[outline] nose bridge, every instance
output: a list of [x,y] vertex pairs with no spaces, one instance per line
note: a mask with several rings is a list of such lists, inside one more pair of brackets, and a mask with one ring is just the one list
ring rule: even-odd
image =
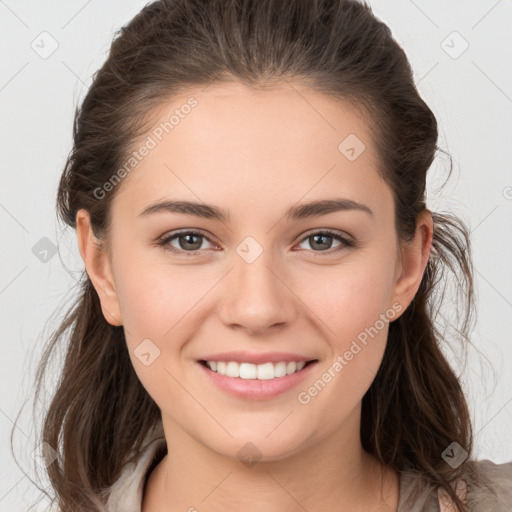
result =
[[282,324],[290,321],[294,312],[293,295],[284,283],[280,270],[280,265],[272,258],[272,250],[264,248],[254,237],[247,237],[237,246],[233,264],[234,266],[231,281],[227,284],[229,288],[223,308],[223,320],[228,323],[242,326],[253,332],[259,331],[277,324]]

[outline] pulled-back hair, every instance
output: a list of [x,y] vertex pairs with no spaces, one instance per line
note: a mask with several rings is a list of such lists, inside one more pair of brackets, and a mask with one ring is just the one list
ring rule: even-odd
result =
[[[396,228],[400,241],[412,240],[419,213],[426,208],[426,175],[439,149],[436,117],[417,92],[408,58],[385,24],[376,18],[368,5],[354,0],[160,0],[149,4],[116,34],[107,59],[96,75],[80,107],[76,110],[73,131],[74,142],[59,184],[57,200],[58,216],[74,229],[78,209],[88,210],[94,234],[101,240],[109,230],[112,199],[120,187],[105,192],[104,186],[126,160],[136,141],[149,129],[152,115],[163,103],[189,88],[214,83],[238,82],[261,89],[286,80],[304,84],[321,93],[353,105],[366,120],[379,158],[379,172],[393,192]],[[463,305],[458,310],[460,320],[449,343],[457,338],[466,349],[474,311],[473,275],[468,228],[457,216],[433,211],[433,247],[418,292],[405,312],[389,325],[388,339],[382,363],[362,402],[361,439],[364,449],[389,468],[422,472],[431,483],[446,490],[461,512],[466,510],[450,485],[461,473],[472,454],[472,432],[469,409],[459,380],[442,351],[447,339],[439,324],[446,283],[452,273]],[[132,450],[137,454],[147,433],[160,419],[160,410],[144,388],[132,367],[122,327],[110,325],[102,314],[99,298],[86,272],[82,273],[77,296],[46,346],[36,376],[37,396],[48,371],[49,362],[59,343],[65,344],[66,353],[56,390],[45,416],[41,439],[57,451],[59,458],[46,468],[59,507],[66,512],[101,511],[110,486],[116,481]],[[445,462],[441,453],[454,441],[468,452],[468,460],[455,469]]]

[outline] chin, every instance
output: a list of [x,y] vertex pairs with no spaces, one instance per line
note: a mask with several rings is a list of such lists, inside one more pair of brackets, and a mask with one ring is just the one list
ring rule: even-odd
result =
[[244,463],[248,468],[259,462],[272,462],[284,460],[302,451],[305,447],[305,439],[310,436],[305,435],[299,436],[290,436],[285,432],[277,433],[277,430],[269,435],[269,431],[255,431],[253,426],[247,429],[247,435],[240,434],[228,439],[224,438],[223,442],[215,446],[210,446],[211,449],[224,457],[237,459]]

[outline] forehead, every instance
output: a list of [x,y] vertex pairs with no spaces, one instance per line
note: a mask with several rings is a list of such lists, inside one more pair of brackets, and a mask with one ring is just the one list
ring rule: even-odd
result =
[[205,87],[192,88],[164,102],[152,112],[152,127],[132,146],[136,150],[151,140],[151,148],[122,183],[124,200],[140,208],[157,198],[169,196],[190,200],[229,204],[236,202],[252,208],[264,208],[270,204],[294,204],[306,195],[311,199],[339,196],[363,202],[389,200],[389,194],[377,171],[379,163],[368,127],[361,112],[348,103],[332,99],[305,86],[288,82],[270,88],[256,89],[236,82],[211,84]]
[[[200,147],[205,152],[202,156],[230,152],[233,159],[241,159],[249,156],[262,157],[262,150],[272,151],[266,158],[290,158],[295,154],[297,159],[308,154],[317,159],[320,152],[338,154],[338,144],[349,134],[353,134],[366,143],[370,143],[370,134],[363,118],[363,114],[348,103],[337,101],[302,85],[285,82],[272,88],[256,89],[236,82],[232,83],[216,83],[180,94],[154,110],[155,123],[152,132],[161,128],[163,138],[176,146],[186,142],[188,146]],[[192,98],[196,104],[191,109],[188,105]],[[173,127],[167,122],[172,118]]]

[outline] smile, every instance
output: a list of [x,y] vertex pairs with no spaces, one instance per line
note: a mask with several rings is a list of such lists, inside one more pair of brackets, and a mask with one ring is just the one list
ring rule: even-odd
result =
[[198,367],[206,378],[206,382],[210,383],[223,392],[240,399],[251,400],[268,400],[293,389],[309,376],[319,361],[315,360],[295,362],[294,361],[256,364],[231,361],[215,361],[197,360]]
[[236,378],[247,379],[270,380],[276,378],[281,378],[299,371],[303,369],[305,365],[314,361],[304,362],[306,361],[294,362],[295,361],[274,363],[270,362],[261,364],[243,363],[239,363],[235,361],[204,361],[209,369],[221,375]]

